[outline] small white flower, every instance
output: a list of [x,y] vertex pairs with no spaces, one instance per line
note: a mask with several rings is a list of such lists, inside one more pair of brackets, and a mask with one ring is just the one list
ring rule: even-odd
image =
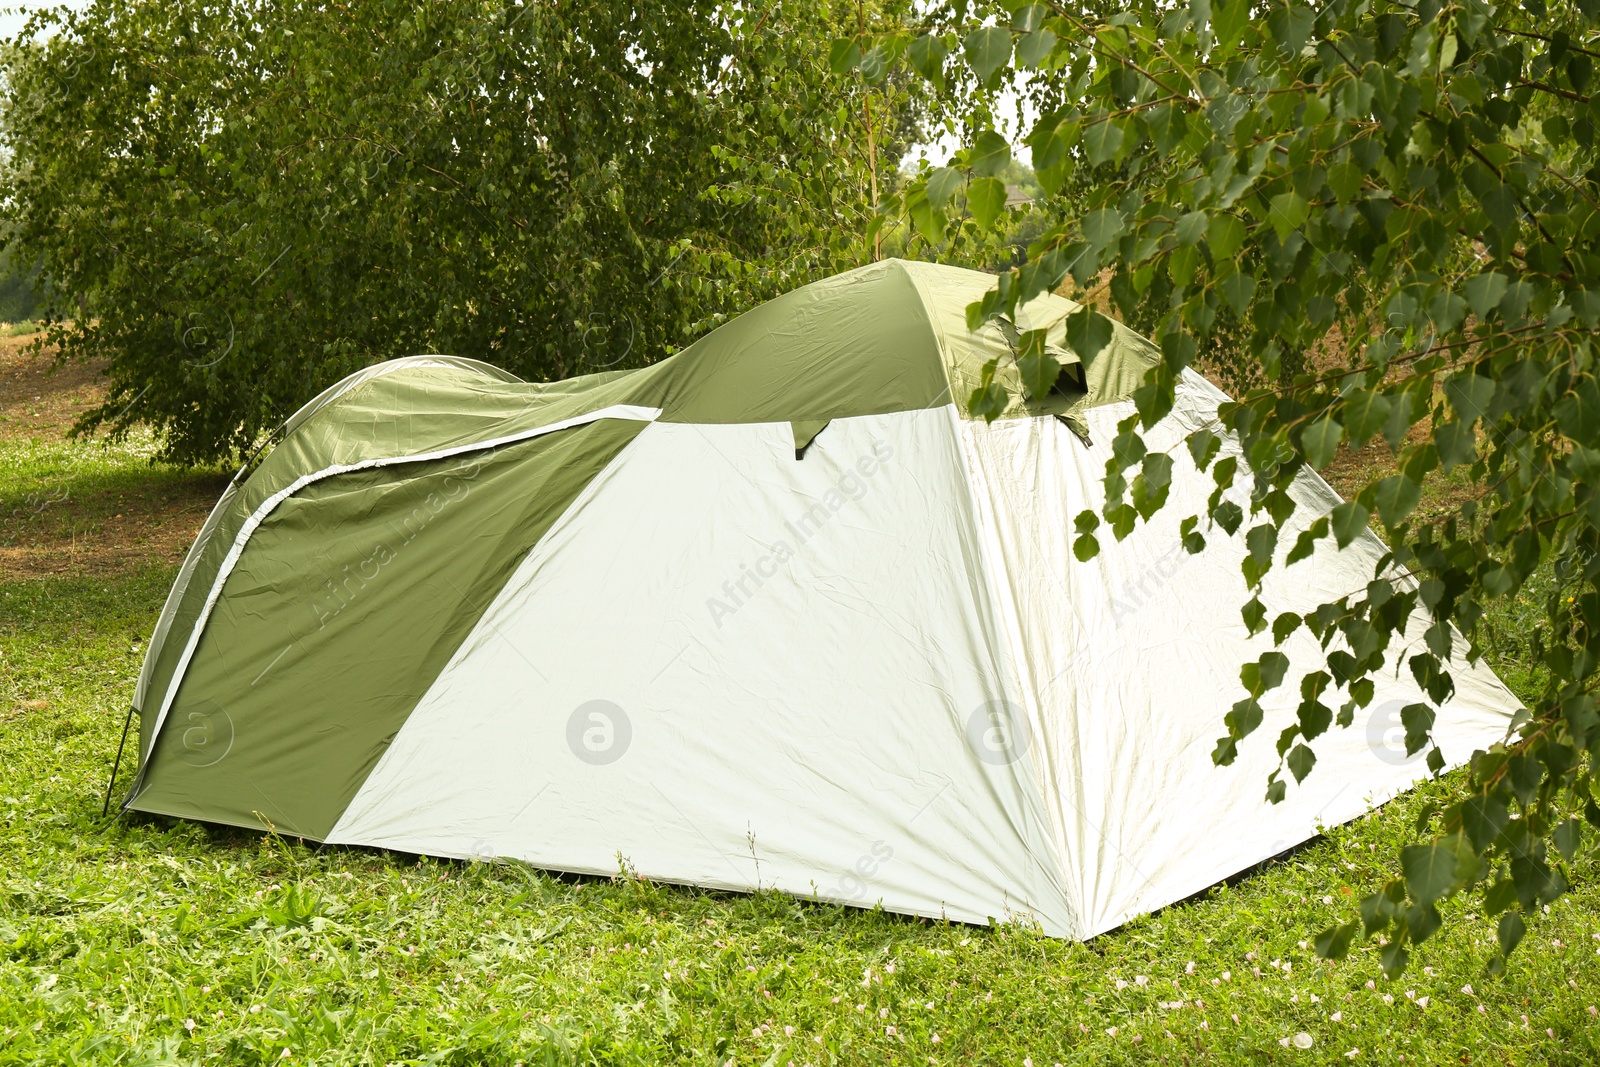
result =
[[1285,1048],[1289,1047],[1290,1043],[1290,1037],[1284,1037],[1279,1039],[1280,1046]]
[[1307,950],[1309,946],[1307,941],[1303,940],[1298,942],[1298,947],[1303,951]]
[[795,1028],[791,1025],[785,1025],[784,1030],[785,1036],[792,1037],[795,1032]]
[[1115,988],[1119,990],[1127,988],[1128,983],[1120,978],[1115,981]]
[[942,1039],[938,1033],[934,1032],[931,1036],[932,1043],[936,1044],[941,1043]]
[[1184,973],[1190,975],[1194,974],[1196,970],[1196,963],[1193,961],[1188,961],[1185,967]]
[[1416,998],[1416,994],[1414,990],[1406,990],[1405,995],[1408,999],[1415,1000]]
[[892,961],[885,964],[884,968],[884,972],[888,974],[895,974],[896,966]]
[[1106,1029],[1105,1032],[1108,1036],[1115,1037],[1118,1031],[1118,1027],[1113,1026]]
[[1477,1011],[1479,1014],[1486,1015],[1487,1013],[1486,1007],[1480,1003],[1477,1007]]
[[1254,961],[1258,958],[1254,951],[1246,952],[1245,959],[1248,961]]
[[1135,980],[1135,984],[1142,987],[1148,984],[1148,978],[1144,975],[1136,975]]
[[1473,988],[1470,984],[1466,984],[1461,989],[1461,993],[1471,996],[1475,995]]
[[1342,1015],[1342,1011],[1336,1011],[1329,1016],[1331,1022],[1338,1023],[1342,1022],[1343,1017]]
[[1226,970],[1221,973],[1221,979],[1224,981],[1231,981],[1231,972]]
[[880,1009],[878,1014],[880,1018],[887,1018],[889,1014],[889,1010],[886,1006],[885,1008]]
[[760,1027],[752,1028],[752,1038],[759,1038],[763,1035]]
[[1231,1020],[1236,1024],[1240,1023],[1239,1017],[1236,1013],[1231,1015]]
[[1325,895],[1322,899],[1322,903],[1325,905],[1333,905],[1333,897],[1330,895]]
[[1420,1008],[1427,1008],[1429,1003],[1429,997],[1425,995],[1418,998],[1416,1002]]
[[184,1020],[184,1026],[186,1030],[192,1033],[196,1027],[196,1022],[191,1018]]
[[1393,996],[1386,993],[1382,995],[1382,1000],[1387,1004],[1393,1004],[1394,1000]]
[[897,1030],[894,1025],[888,1025],[885,1029],[886,1036],[896,1036]]
[[1355,1058],[1359,1053],[1359,1048],[1352,1048],[1344,1054],[1347,1058]]
[[1314,1004],[1321,1002],[1319,997],[1313,992],[1310,996],[1310,1002]]
[[1591,1005],[1586,1008],[1588,1013],[1591,1017],[1600,1017],[1600,1010],[1594,1005]]

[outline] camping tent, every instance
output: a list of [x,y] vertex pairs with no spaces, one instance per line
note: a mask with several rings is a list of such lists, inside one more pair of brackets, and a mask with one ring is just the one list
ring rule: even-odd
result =
[[[1184,459],[1175,464],[1170,507],[1086,564],[1071,558],[1072,517],[1103,502],[1102,478],[1114,427],[1158,351],[1122,326],[1092,360],[1072,356],[1062,320],[1077,305],[1050,295],[1023,306],[1014,323],[968,331],[964,309],[994,284],[983,273],[888,260],[799,289],[735,319],[678,354],[646,368],[534,385],[475,361],[429,355],[376,365],[330,388],[292,418],[273,450],[225,491],[181,569],[148,651],[135,696],[140,766],[124,808],[437,856],[517,858],[545,868],[734,889],[759,887],[930,917],[1031,920],[1053,935],[1084,938],[1186,896],[1366,810],[1427,774],[1399,740],[1398,708],[1423,698],[1412,680],[1388,669],[1355,725],[1320,739],[1318,770],[1275,806],[1262,800],[1276,729],[1294,716],[1297,674],[1265,698],[1267,724],[1225,769],[1209,755],[1239,688],[1239,666],[1272,645],[1240,623],[1242,539],[1213,530],[1199,555],[1181,549],[1178,520],[1203,509],[1213,481]],[[1260,597],[1274,615],[1363,589],[1384,549],[1371,534],[1270,574]],[[1456,696],[1439,711],[1436,736],[1450,765],[1503,736],[1516,702],[1487,668],[1455,665]],[[1008,332],[1043,327],[1067,368],[1056,392],[1036,403],[1019,397]],[[1175,411],[1146,436],[1152,448],[1173,448],[1226,398],[1199,376],[1185,374]],[[993,424],[964,416],[964,400],[995,356],[1014,400]],[[1280,545],[1338,499],[1310,472],[1292,486],[1301,506]],[[1322,665],[1316,640],[1300,630],[1284,646],[1300,671]]]

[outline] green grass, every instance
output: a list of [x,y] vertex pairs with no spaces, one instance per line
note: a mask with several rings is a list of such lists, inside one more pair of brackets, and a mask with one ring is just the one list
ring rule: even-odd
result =
[[[1302,944],[1380,882],[1432,785],[1255,873],[1086,944],[1059,943],[1018,928],[979,929],[797,901],[777,894],[727,895],[618,879],[562,879],[511,863],[461,864],[355,849],[319,849],[256,834],[150,818],[101,821],[101,800],[143,647],[172,574],[157,565],[103,576],[0,581],[0,1064],[67,1063],[849,1064],[1384,1063],[1597,1063],[1600,1047],[1600,899],[1592,858],[1580,866],[1579,889],[1549,909],[1499,980],[1484,977],[1493,927],[1448,904],[1446,930],[1420,947],[1401,981],[1384,980],[1373,948],[1335,965],[1317,960]],[[0,442],[0,470],[8,499],[75,476],[104,489],[166,479],[131,448],[56,467],[31,444]],[[1309,1052],[1279,1042],[1303,1031],[1315,1041]]]

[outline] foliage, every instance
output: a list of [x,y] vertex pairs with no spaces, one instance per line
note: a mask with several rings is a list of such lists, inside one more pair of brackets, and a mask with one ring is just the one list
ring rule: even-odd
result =
[[[164,431],[164,458],[192,462],[246,452],[310,396],[347,373],[381,359],[434,350],[486,359],[534,380],[655,361],[746,306],[870,258],[871,185],[888,172],[928,106],[918,80],[843,91],[828,73],[827,41],[843,27],[896,25],[904,5],[779,3],[756,10],[722,0],[643,6],[592,0],[559,6],[461,0],[422,5],[386,0],[334,5],[308,0],[147,3],[101,0],[85,10],[39,14],[4,52],[4,159],[0,213],[12,254],[44,262],[56,324],[46,339],[68,358],[110,360],[111,394],[83,425],[121,431],[145,421]],[[883,142],[886,165],[857,148],[863,134]]]
[[[1402,972],[1412,949],[1439,930],[1443,900],[1470,890],[1500,925],[1490,970],[1500,971],[1534,914],[1569,890],[1572,862],[1600,824],[1600,720],[1595,699],[1600,650],[1600,395],[1595,328],[1600,322],[1600,171],[1596,171],[1600,2],[1585,0],[1494,5],[1478,0],[1334,0],[1316,7],[1293,0],[1194,0],[1127,7],[953,3],[922,36],[856,41],[861,54],[905,55],[924,76],[992,87],[1011,75],[1041,110],[1026,143],[1046,193],[1075,181],[1088,190],[1082,211],[1057,212],[1029,258],[968,313],[974,326],[1072,277],[1082,286],[1104,269],[1121,314],[1153,322],[1162,353],[1113,446],[1104,512],[1078,516],[1077,555],[1092,558],[1102,522],[1119,538],[1164,506],[1173,458],[1147,452],[1140,434],[1171,410],[1179,377],[1224,326],[1255,384],[1187,440],[1193,461],[1218,483],[1207,513],[1184,521],[1190,551],[1219,535],[1247,539],[1245,624],[1278,645],[1301,626],[1319,638],[1326,662],[1295,667],[1275,648],[1242,669],[1243,691],[1213,758],[1226,765],[1263,721],[1260,697],[1279,686],[1299,686],[1298,720],[1275,725],[1280,766],[1267,785],[1274,802],[1314,768],[1316,739],[1370,702],[1376,672],[1408,669],[1430,698],[1402,711],[1409,749],[1444,767],[1430,728],[1455,688],[1451,668],[1482,653],[1487,616],[1542,573],[1554,578],[1517,640],[1540,680],[1508,741],[1478,753],[1446,804],[1424,811],[1390,881],[1317,941],[1325,955],[1343,956],[1357,939],[1382,935],[1384,967]],[[1258,593],[1269,569],[1291,567],[1325,539],[1348,545],[1374,521],[1391,546],[1366,588],[1304,614],[1270,614]],[[1381,437],[1398,464],[1322,517],[1299,514],[1289,488],[1336,454]],[[952,187],[990,184],[1010,149],[993,130],[978,130],[957,166],[932,171],[905,192],[904,210],[933,224]],[[1425,484],[1464,471],[1470,498],[1441,516],[1418,517]],[[977,393],[972,411],[993,410],[993,397]]]
[[30,270],[14,262],[8,250],[0,250],[0,320],[9,323],[24,322],[33,319],[40,302],[37,290],[40,282],[37,266]]

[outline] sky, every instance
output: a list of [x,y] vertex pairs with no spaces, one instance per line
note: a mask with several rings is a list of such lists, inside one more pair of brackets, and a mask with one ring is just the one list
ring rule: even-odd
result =
[[49,2],[42,0],[5,0],[0,5],[0,37],[9,38],[18,33],[24,24],[29,13],[36,10],[62,6],[82,9],[88,5],[89,0],[56,0]]

